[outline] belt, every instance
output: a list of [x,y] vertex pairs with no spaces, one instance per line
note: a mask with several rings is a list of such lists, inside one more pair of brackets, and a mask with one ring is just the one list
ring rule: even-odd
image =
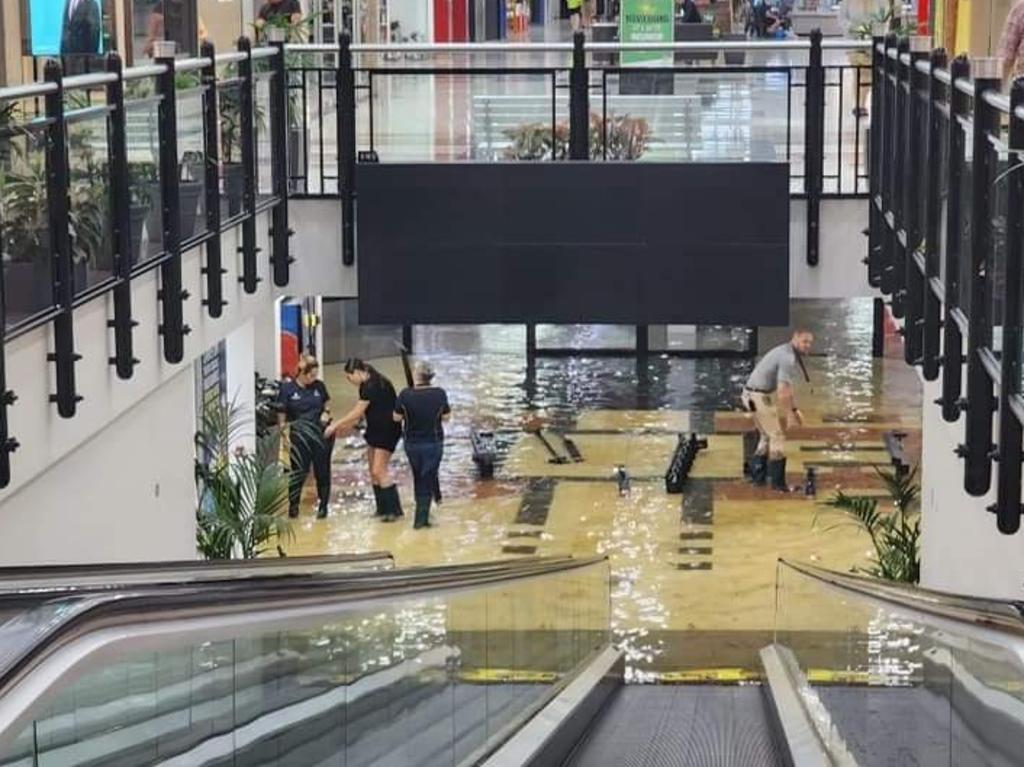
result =
[[772,394],[775,392],[772,390],[765,390],[751,387],[747,386],[744,386],[744,391],[763,394]]

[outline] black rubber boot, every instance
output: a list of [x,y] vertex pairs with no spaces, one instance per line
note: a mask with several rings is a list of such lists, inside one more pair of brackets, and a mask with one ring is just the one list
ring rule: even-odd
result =
[[318,508],[316,515],[316,519],[325,519],[328,514],[328,501],[324,499],[320,500]]
[[375,516],[383,516],[383,504],[382,500],[381,487],[377,485],[372,486],[375,499]]
[[403,515],[399,493],[396,485],[390,485],[392,486],[380,488],[383,521],[387,522],[391,522]]
[[290,507],[288,511],[288,517],[293,519],[299,516],[299,507]]
[[782,458],[769,461],[767,465],[767,473],[771,488],[776,491],[789,493],[790,489],[786,483],[786,458]]
[[755,485],[764,486],[767,480],[768,460],[766,455],[754,455],[750,461],[750,473],[749,480]]
[[431,498],[419,499],[416,500],[416,508],[414,522],[414,529],[418,529],[431,526],[429,520],[429,514],[431,502]]

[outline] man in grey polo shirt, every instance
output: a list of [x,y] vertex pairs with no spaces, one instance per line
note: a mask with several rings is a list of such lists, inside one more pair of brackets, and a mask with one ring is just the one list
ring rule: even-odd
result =
[[796,406],[794,398],[794,384],[797,369],[808,379],[801,357],[810,352],[814,337],[810,331],[797,329],[788,343],[777,346],[764,355],[755,367],[744,386],[742,400],[744,407],[752,414],[759,433],[759,441],[750,467],[751,479],[755,484],[763,485],[770,479],[772,489],[789,492],[786,482],[785,431],[803,423],[802,414]]

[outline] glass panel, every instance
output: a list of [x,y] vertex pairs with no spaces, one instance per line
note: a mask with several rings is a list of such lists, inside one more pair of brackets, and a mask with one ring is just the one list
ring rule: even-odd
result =
[[990,147],[991,156],[989,164],[988,181],[990,207],[989,230],[990,251],[987,272],[986,291],[990,309],[991,349],[998,354],[1002,349],[1006,262],[1006,227],[1008,184],[1004,175],[1009,167],[1009,155],[1005,150]]
[[[273,149],[270,128],[272,118],[270,92],[273,79],[272,73],[264,71],[259,73],[254,79],[254,123],[256,130],[256,163],[257,173],[256,196],[257,204],[272,197],[274,192],[273,181]],[[256,63],[263,69],[269,65],[269,60],[264,59]]]
[[591,102],[592,112],[605,115],[607,135],[592,141],[592,154],[605,159],[647,159],[653,161],[784,161],[795,153],[789,138],[788,102],[791,74],[788,69],[751,73],[717,73],[713,78],[684,72],[646,72],[638,67],[638,71],[610,72],[605,83],[606,107],[595,97]]
[[1024,641],[1013,634],[987,630],[980,625],[935,618],[826,585],[782,565],[779,571],[776,640],[800,682],[810,683],[802,694],[833,757],[845,749],[860,764],[1019,764],[1019,749],[1024,733],[1024,694],[1020,682],[1024,669],[1021,658]]
[[73,271],[73,283],[77,295],[102,283],[113,277],[115,248],[110,207],[108,120],[101,94],[72,91],[65,96],[65,109],[70,118],[67,124],[67,144],[70,182],[69,205]]
[[338,192],[336,87],[333,55],[288,54],[289,80],[289,121],[288,172],[291,191],[296,193],[329,194]]
[[198,50],[198,40],[201,29],[196,0],[129,0],[132,4],[132,37],[131,44],[134,60],[153,57],[153,42],[160,40],[175,41],[178,55],[195,55]]
[[[496,160],[508,159],[541,160],[566,157],[568,152],[568,91],[563,87],[553,91],[553,74],[523,75],[388,75],[385,70],[373,73],[371,100],[369,92],[371,83],[366,73],[357,73],[357,145],[360,150],[374,148],[382,162]],[[552,123],[556,125],[554,143],[552,137]]]
[[240,214],[243,208],[244,174],[242,163],[241,130],[241,83],[235,78],[237,73],[233,65],[218,75],[227,82],[218,90],[218,100],[221,135],[220,149],[221,155],[221,214],[222,222]]
[[206,165],[204,126],[204,88],[199,86],[199,72],[188,72],[177,75],[177,103],[178,179],[180,215],[180,237],[182,242],[206,231],[205,177]]
[[602,325],[538,324],[536,327],[537,349],[618,349],[631,350],[635,348],[636,338],[636,327],[632,325]]
[[155,95],[153,79],[129,80],[126,84],[126,104],[125,108],[131,217],[132,264],[139,264],[161,253],[163,248],[162,195],[160,182],[159,131],[159,109],[161,97]]
[[208,628],[174,638],[147,640],[146,651],[110,649],[80,670],[74,683],[55,689],[37,703],[31,724],[3,746],[0,763],[22,758],[38,765],[148,763],[166,760],[192,765],[318,765],[327,763],[414,765],[456,764],[487,745],[609,637],[609,583],[606,563],[472,590],[341,603],[334,611],[273,622],[265,615],[260,626],[221,627],[214,638]]
[[973,185],[973,131],[969,123],[958,121],[959,128],[963,135],[964,157],[961,161],[961,170],[959,196],[959,241],[957,245],[957,290],[956,297],[957,305],[968,317],[970,314],[970,296],[972,277],[972,254],[971,241],[972,237]]
[[0,231],[0,249],[3,263],[5,287],[6,324],[8,329],[51,307],[53,302],[53,285],[50,266],[49,210],[45,162],[46,135],[42,130],[19,127],[32,115],[24,110],[21,102],[0,103]]

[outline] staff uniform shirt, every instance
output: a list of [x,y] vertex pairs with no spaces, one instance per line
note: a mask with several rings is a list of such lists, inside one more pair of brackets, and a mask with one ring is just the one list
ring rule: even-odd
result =
[[283,16],[289,18],[294,14],[302,14],[302,10],[300,5],[299,0],[283,0],[275,4],[266,1],[258,13],[258,18],[267,21]]
[[796,350],[791,343],[787,342],[772,349],[761,358],[750,375],[746,383],[746,388],[753,391],[770,393],[776,391],[780,383],[785,383],[792,386],[794,381],[794,374],[799,362]]
[[304,387],[291,380],[280,383],[278,402],[288,422],[306,421],[320,426],[321,417],[330,398],[326,387],[322,381],[316,380]]
[[399,394],[395,407],[395,413],[403,417],[404,438],[406,443],[443,442],[444,438],[442,417],[450,413],[450,408],[446,392],[439,387],[423,387],[421,388],[407,388]]
[[395,430],[396,425],[393,419],[392,414],[395,408],[396,396],[394,387],[388,379],[382,376],[376,375],[361,384],[359,388],[359,399],[369,403],[365,413],[367,428],[366,434],[385,434]]

